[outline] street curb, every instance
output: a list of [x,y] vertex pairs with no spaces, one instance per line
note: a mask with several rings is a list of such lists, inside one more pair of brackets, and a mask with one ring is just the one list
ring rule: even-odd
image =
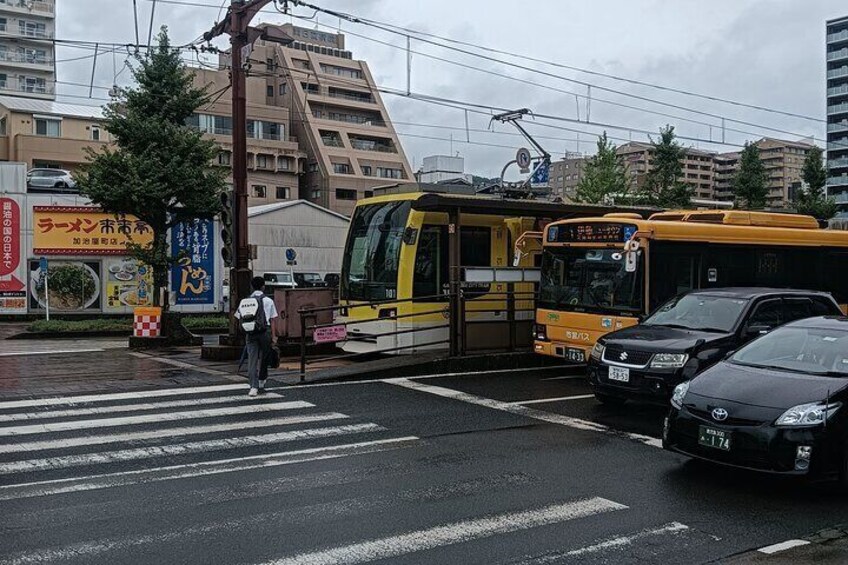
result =
[[[24,332],[10,336],[4,339],[11,340],[26,340],[49,339],[78,339],[103,337],[118,338],[129,338],[131,335],[131,330],[107,330],[105,331],[87,331],[65,332]],[[198,328],[189,330],[195,334],[202,334],[206,335],[224,333],[226,329],[216,328]]]

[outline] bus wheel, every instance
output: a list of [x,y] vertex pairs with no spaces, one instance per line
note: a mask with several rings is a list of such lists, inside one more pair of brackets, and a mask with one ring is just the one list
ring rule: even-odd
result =
[[599,393],[595,393],[595,398],[603,404],[611,406],[620,406],[626,403],[626,399],[620,397]]

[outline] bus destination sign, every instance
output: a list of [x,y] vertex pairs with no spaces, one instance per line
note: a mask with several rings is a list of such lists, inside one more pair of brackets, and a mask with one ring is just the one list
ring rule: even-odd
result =
[[631,224],[611,223],[587,223],[583,224],[567,224],[549,227],[547,242],[574,243],[622,243],[627,241],[637,232],[637,226]]

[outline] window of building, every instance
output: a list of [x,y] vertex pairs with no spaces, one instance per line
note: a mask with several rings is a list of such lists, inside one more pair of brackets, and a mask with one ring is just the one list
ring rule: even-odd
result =
[[7,135],[7,117],[5,116],[1,118],[0,119],[0,136],[4,136]]
[[281,156],[278,156],[277,161],[277,170],[288,171],[290,168],[289,158]]
[[267,58],[266,61],[266,67],[269,71],[273,71],[276,69],[276,65],[274,59],[272,58]]
[[352,69],[333,65],[321,64],[320,67],[321,71],[326,74],[331,74],[347,78],[362,79],[363,77],[362,71],[358,69]]
[[337,200],[357,200],[357,191],[352,189],[335,189],[335,195]]
[[0,18],[0,32],[4,32],[7,31],[7,19],[5,18]]
[[47,93],[47,88],[46,81],[44,78],[24,77],[19,80],[19,90],[23,92],[34,93]]
[[49,118],[40,118],[36,117],[34,120],[34,135],[52,137],[61,137],[61,120]]
[[284,130],[283,125],[279,123],[259,120],[247,120],[247,133],[248,137],[256,139],[275,140],[281,140],[284,135]]
[[266,198],[266,185],[252,185],[252,196],[258,198]]
[[269,98],[274,96],[274,89],[273,85],[266,85],[266,97],[270,97]]
[[365,176],[373,176],[372,167],[371,165],[361,165],[362,174]]
[[353,174],[352,168],[349,164],[345,163],[333,163],[333,169],[334,173],[339,174]]
[[382,178],[403,179],[403,172],[401,169],[382,167],[377,167],[377,176]]
[[231,166],[231,152],[227,151],[222,151],[218,153],[217,159],[217,163],[222,166]]
[[312,162],[314,163],[309,163],[307,167],[307,172],[314,173],[319,171],[319,166],[317,162]]
[[276,186],[276,199],[281,200],[286,200],[290,199],[290,191],[291,191],[290,187],[286,187]]
[[263,154],[256,154],[256,168],[263,169],[269,169],[273,167],[271,165],[273,157]]
[[19,20],[19,34],[30,37],[47,37],[46,28],[46,24],[42,22],[35,22],[23,20]]
[[364,193],[364,197],[366,198],[370,198],[374,196],[374,192],[371,190],[365,190]]
[[90,135],[92,140],[96,141],[100,141],[101,137],[101,133],[100,128],[99,126],[93,125],[90,129]]
[[286,94],[286,85],[285,83],[281,83],[279,86],[279,95],[282,96]]
[[319,190],[312,190],[310,194],[312,199],[320,199],[321,197],[321,191]]
[[0,73],[0,88],[7,88],[7,75],[4,73]]

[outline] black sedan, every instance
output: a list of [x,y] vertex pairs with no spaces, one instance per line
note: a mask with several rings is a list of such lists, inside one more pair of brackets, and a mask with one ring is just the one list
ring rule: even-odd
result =
[[848,402],[848,317],[817,317],[793,322],[751,342],[724,360],[692,379],[676,386],[671,401],[672,407],[663,425],[663,445],[667,449],[697,458],[732,466],[780,474],[838,478],[844,485],[848,483],[848,409],[842,405]]
[[610,404],[619,404],[630,399],[666,404],[675,386],[719,361],[730,351],[786,322],[813,316],[841,315],[840,307],[829,294],[815,291],[759,288],[723,288],[691,291],[666,303],[641,324],[610,333],[599,340],[592,352],[588,368],[588,378],[599,401]]

